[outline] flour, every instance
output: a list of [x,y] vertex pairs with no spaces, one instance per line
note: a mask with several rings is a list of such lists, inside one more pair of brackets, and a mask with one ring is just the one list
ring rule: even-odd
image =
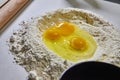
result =
[[[66,21],[71,22],[86,30],[87,31],[93,36],[97,43],[98,47],[94,55],[91,59],[87,59],[90,60],[101,61],[110,63],[115,65],[120,66],[120,32],[115,29],[114,29],[113,25],[109,24],[109,23],[98,16],[95,15],[88,11],[77,9],[69,8],[67,9],[61,9],[48,13],[41,17],[33,18],[29,21],[24,21],[20,24],[18,25],[22,27],[17,31],[15,31],[11,37],[10,37],[8,42],[9,48],[11,52],[14,56],[14,58],[16,62],[17,63],[25,68],[25,70],[29,73],[28,80],[59,80],[59,78],[62,72],[64,71],[72,65],[76,63],[74,63],[66,60],[58,56],[53,52],[46,47],[42,41],[42,36],[41,38],[42,31],[44,31],[47,27],[60,21]],[[85,24],[89,26],[90,27],[82,27],[82,24]],[[86,60],[85,60],[83,61],[88,61]]]
[[33,21],[31,26],[30,22],[22,22],[20,25],[22,28],[15,32],[13,34],[10,38],[9,41],[10,50],[13,54],[14,56],[15,54],[15,60],[18,64],[23,66],[26,70],[27,71],[29,72],[29,80],[58,80],[59,77],[61,73],[71,65],[71,63],[68,63],[68,61],[62,59],[56,55],[46,49],[43,44],[39,35],[40,35],[39,29],[36,29],[35,25],[37,24],[35,23]]

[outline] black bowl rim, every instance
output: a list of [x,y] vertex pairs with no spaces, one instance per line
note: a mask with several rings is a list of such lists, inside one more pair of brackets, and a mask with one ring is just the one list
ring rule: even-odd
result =
[[72,68],[79,65],[86,63],[98,63],[108,65],[113,67],[120,68],[120,67],[117,66],[113,64],[105,62],[99,61],[85,61],[81,62],[74,64],[64,71],[62,73],[60,76],[59,80],[61,80],[61,79],[66,72]]

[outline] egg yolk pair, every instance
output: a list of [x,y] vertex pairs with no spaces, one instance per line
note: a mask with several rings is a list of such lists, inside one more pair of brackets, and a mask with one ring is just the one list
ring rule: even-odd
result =
[[[44,37],[50,40],[54,40],[52,41],[56,40],[60,40],[58,39],[62,36],[68,36],[73,33],[75,29],[73,24],[71,24],[67,22],[60,22],[62,23],[57,23],[57,24],[47,29],[43,34]],[[84,50],[86,47],[86,42],[83,38],[79,37],[73,37],[70,41],[69,39],[70,45],[71,47],[77,50]]]

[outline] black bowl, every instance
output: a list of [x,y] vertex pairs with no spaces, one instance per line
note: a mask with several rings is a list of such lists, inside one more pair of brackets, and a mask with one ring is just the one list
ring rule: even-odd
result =
[[63,73],[60,79],[61,80],[120,80],[120,68],[111,64],[100,62],[92,61],[88,61],[90,62],[85,62],[77,64],[71,67]]

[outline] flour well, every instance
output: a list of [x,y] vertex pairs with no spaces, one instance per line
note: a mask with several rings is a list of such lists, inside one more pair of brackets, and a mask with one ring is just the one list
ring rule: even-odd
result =
[[[92,13],[88,11],[84,10],[71,8],[66,8],[68,9],[59,9],[55,11],[47,13],[41,17],[33,18],[29,21],[24,21],[18,26],[21,26],[21,28],[17,31],[13,33],[8,42],[9,48],[11,52],[14,56],[16,63],[17,63],[25,68],[25,70],[29,73],[28,80],[58,80],[62,72],[64,71],[72,65],[75,64],[75,63],[65,60],[58,56],[50,50],[43,44],[41,35],[43,31],[51,25],[57,23],[55,22],[63,21],[67,21],[75,24],[81,28],[87,31],[93,36],[96,41],[98,46],[96,51],[93,57],[89,59],[83,61],[93,60],[96,61],[101,61],[113,64],[119,66],[120,66],[120,33],[114,28],[112,24],[110,24],[106,21]],[[82,27],[82,24],[85,24],[89,26],[90,27]]]

